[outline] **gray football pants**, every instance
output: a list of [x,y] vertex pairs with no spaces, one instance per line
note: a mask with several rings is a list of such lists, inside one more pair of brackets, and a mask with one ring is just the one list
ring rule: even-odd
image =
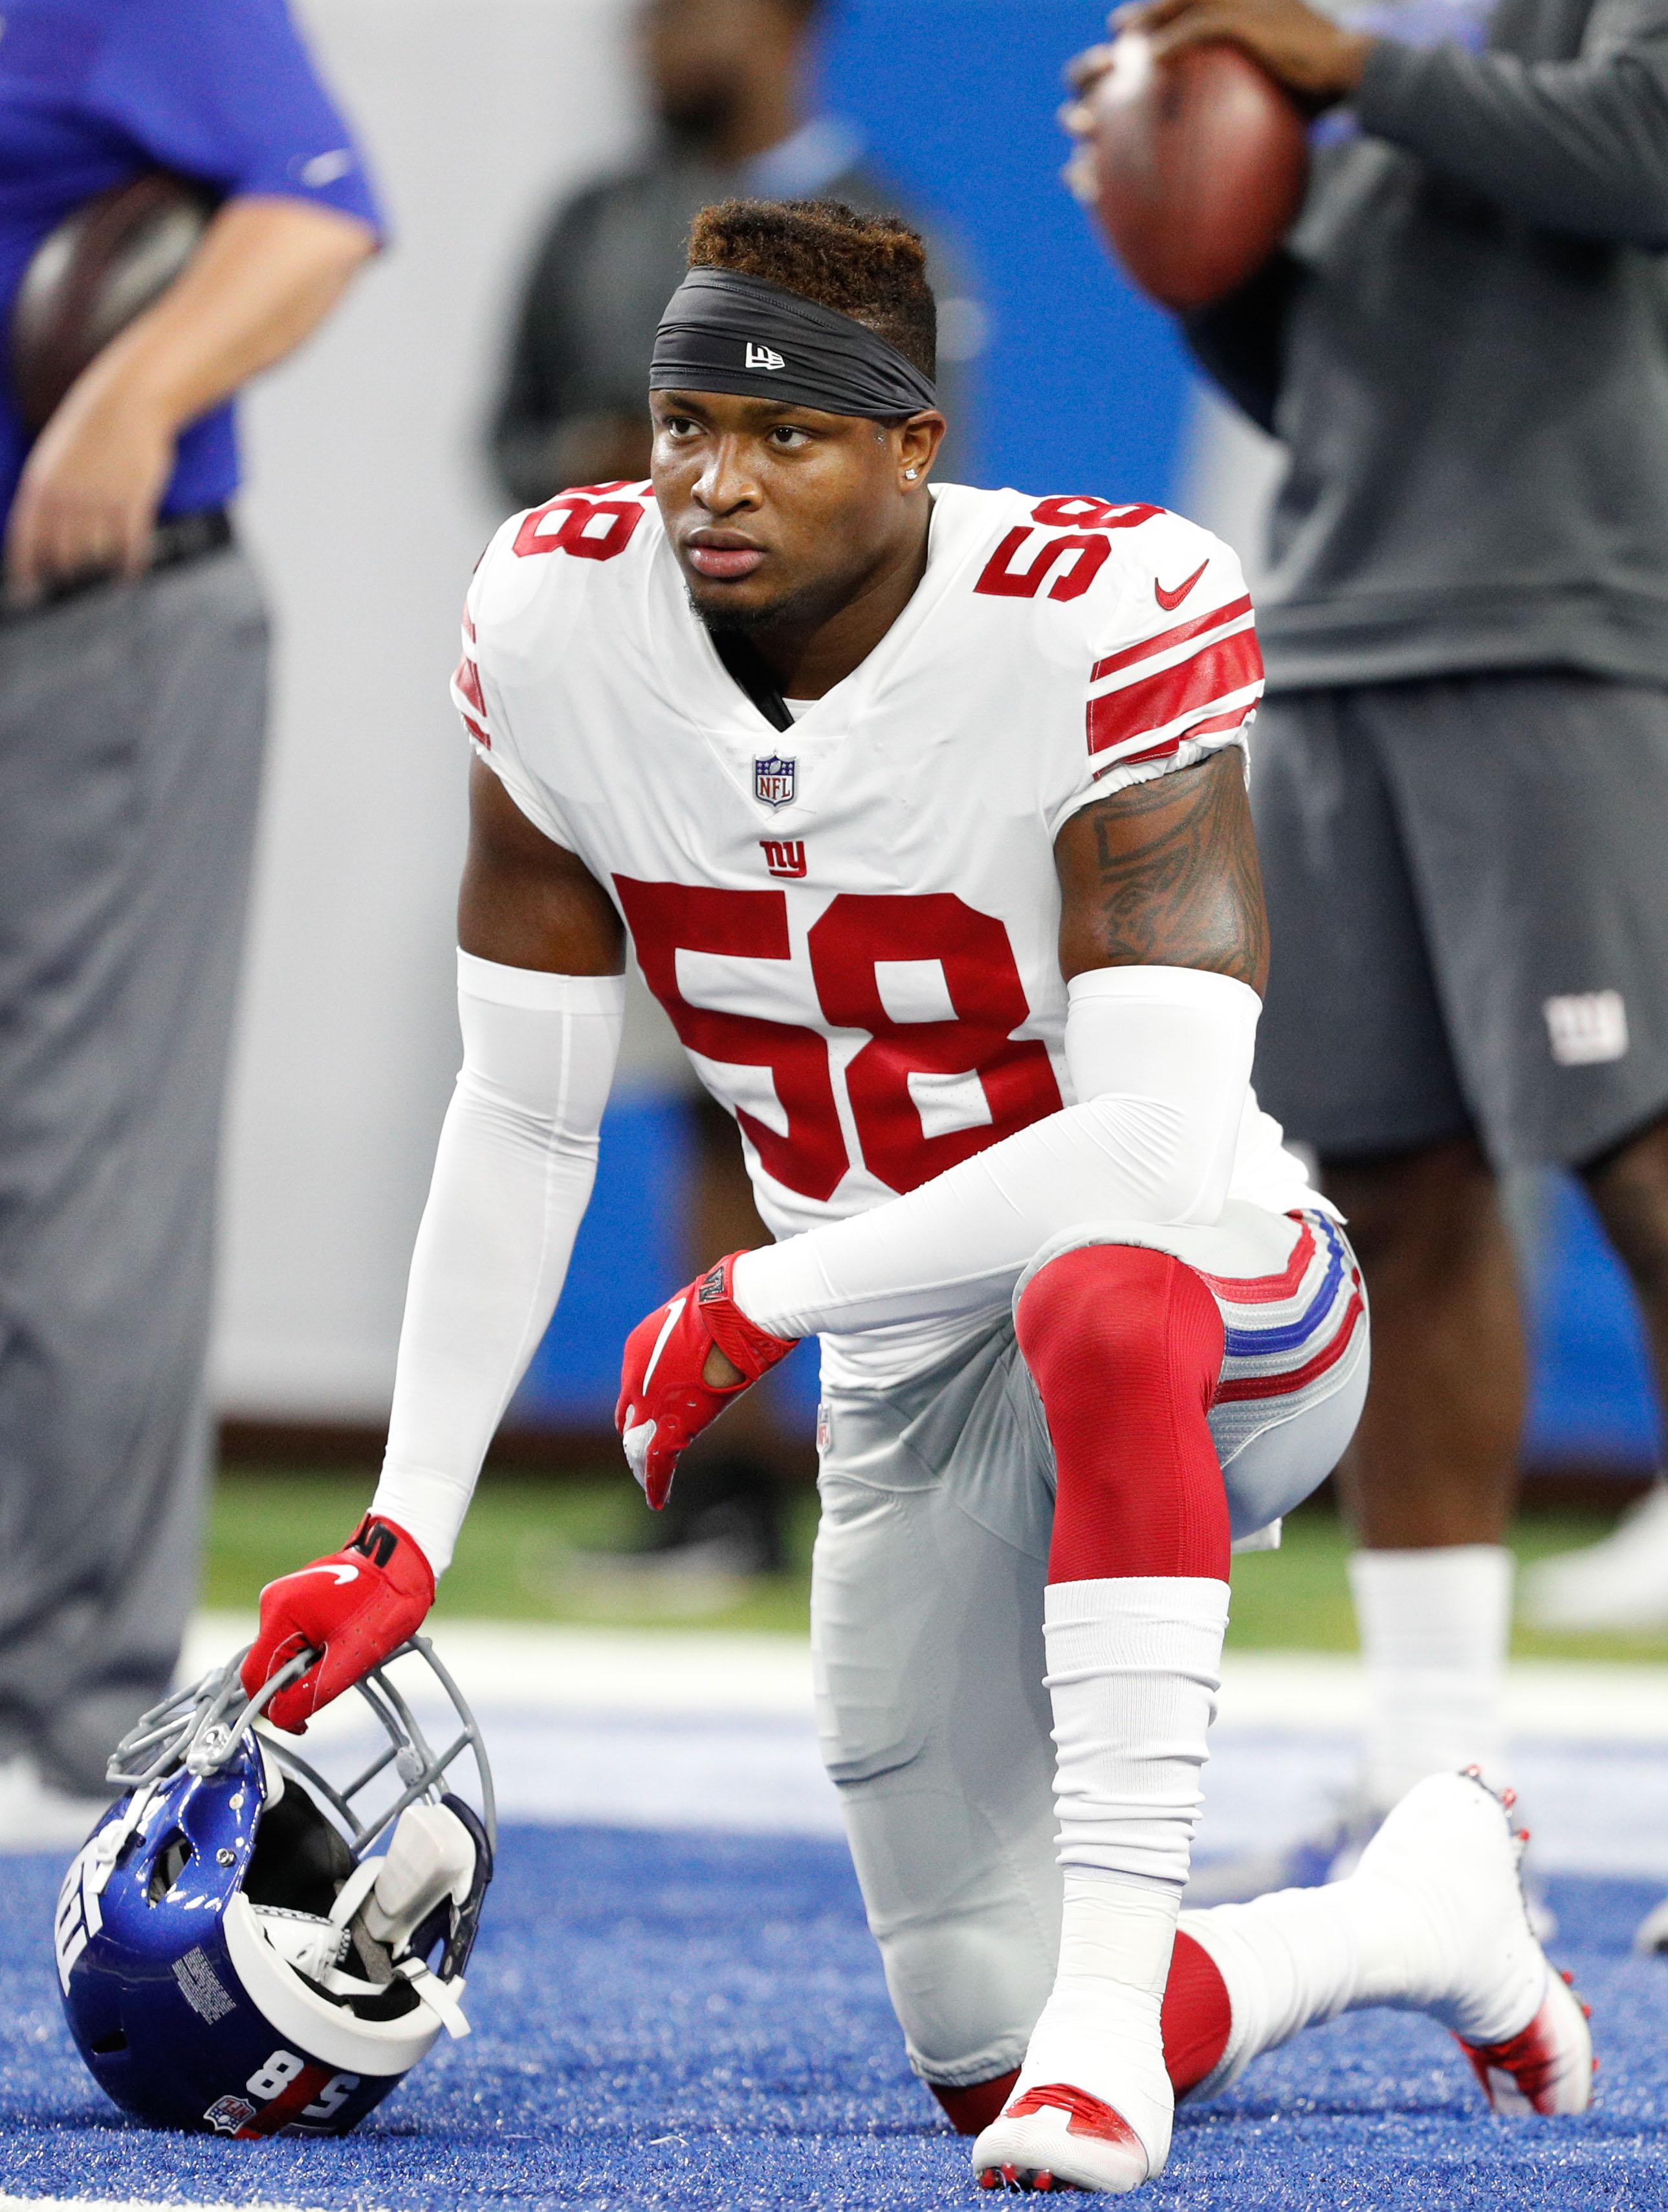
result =
[[[1054,1457],[1041,1403],[1005,1315],[976,1342],[939,1366],[884,1391],[825,1392],[820,1420],[822,1515],[813,1559],[811,1644],[823,1759],[837,1787],[855,1864],[911,2065],[928,2081],[955,2087],[984,2081],[1018,2065],[1053,1980],[1058,1950],[1062,1881],[1056,1859],[1052,1719],[1044,1680],[1044,1596],[1054,1507]],[[1367,1390],[1368,1361],[1365,1321],[1349,1334],[1348,1352],[1316,1381],[1303,1379],[1312,1342],[1288,1343],[1276,1357],[1292,1364],[1293,1393],[1221,1405],[1211,1417],[1236,1534],[1243,1538],[1293,1507],[1332,1471],[1352,1435]],[[1152,1243],[1210,1273],[1252,1278],[1284,1256],[1294,1231],[1279,1219],[1233,1206],[1221,1229],[1070,1232],[1034,1261],[1080,1243]],[[1312,1307],[1316,1345],[1337,1337],[1339,1315]],[[1282,1321],[1308,1301],[1296,1286],[1291,1303],[1249,1310]]]
[[33,1751],[49,1780],[81,1792],[101,1791],[107,1754],[134,1717],[168,1687],[196,1586],[208,1449],[203,1395],[217,1147],[265,721],[266,625],[252,570],[233,550],[120,588],[103,589],[0,628],[0,1758]]

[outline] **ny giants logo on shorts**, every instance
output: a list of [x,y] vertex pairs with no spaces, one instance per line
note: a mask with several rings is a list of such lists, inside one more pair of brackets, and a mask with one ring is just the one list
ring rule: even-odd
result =
[[796,793],[796,759],[770,756],[754,759],[754,786],[756,799],[775,809],[791,804]]
[[1628,1050],[1629,1038],[1625,1003],[1620,991],[1607,989],[1550,997],[1543,1003],[1551,1054],[1555,1063],[1568,1066],[1598,1064],[1623,1058]]

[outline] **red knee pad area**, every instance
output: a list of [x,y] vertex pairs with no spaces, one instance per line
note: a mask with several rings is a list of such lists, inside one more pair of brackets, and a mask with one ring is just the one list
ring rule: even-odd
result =
[[1097,1245],[1067,1253],[1044,1267],[1025,1289],[1017,1310],[1018,1340],[1042,1400],[1056,1455],[1058,1486],[1049,1571],[1050,1581],[1147,1577],[1227,1577],[1230,1532],[1225,1487],[1207,1419],[1221,1374],[1225,1331],[1214,1298],[1196,1273],[1165,1254],[1135,1247]]
[[[1209,1954],[1186,1934],[1178,1932],[1163,2001],[1161,2025],[1166,2069],[1178,2097],[1194,2087],[1216,2067],[1227,2048],[1231,2029],[1231,2008],[1226,1984]],[[960,2087],[927,2084],[959,2135],[976,2136],[999,2117],[1017,2081],[1017,2069],[983,2082]]]

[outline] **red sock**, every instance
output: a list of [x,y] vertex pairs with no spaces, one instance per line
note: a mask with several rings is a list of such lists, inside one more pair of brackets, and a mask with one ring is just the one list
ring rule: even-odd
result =
[[[1166,2069],[1178,2098],[1202,2081],[1218,2063],[1226,2050],[1231,2028],[1231,2009],[1226,1985],[1210,1955],[1195,1940],[1178,1931],[1162,2005],[1161,2024]],[[984,2082],[961,2087],[928,2084],[959,2135],[975,2136],[998,2117],[1019,2078],[1016,2069]]]
[[958,2135],[976,2136],[1000,2115],[1020,2075],[1017,2068],[982,2083],[956,2088],[928,2082],[928,2086],[950,2119]]
[[1025,1289],[1017,1313],[1018,1341],[1041,1396],[1056,1455],[1057,1491],[1049,1570],[1050,1581],[1150,1577],[1227,1578],[1230,1531],[1225,1487],[1207,1419],[1221,1374],[1225,1333],[1215,1300],[1196,1273],[1166,1255],[1134,1246],[1096,1245],[1069,1252],[1046,1265]]
[[1231,2004],[1223,1978],[1207,1950],[1184,1932],[1178,1932],[1162,2004],[1161,2026],[1166,2069],[1178,2097],[1198,2084],[1218,2065],[1227,2047],[1232,2026]]

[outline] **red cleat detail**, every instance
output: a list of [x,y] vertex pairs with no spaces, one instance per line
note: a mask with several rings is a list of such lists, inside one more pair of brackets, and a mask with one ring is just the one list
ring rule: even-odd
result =
[[1572,1970],[1563,1969],[1558,1970],[1560,1978],[1567,1986],[1574,1987],[1574,1974]]
[[990,2190],[1001,2186],[1000,2179],[995,2169],[985,2169],[977,2177],[978,2185],[982,2189]]
[[1505,1809],[1509,1811],[1516,1805],[1518,1794],[1513,1788],[1507,1787],[1501,1794],[1501,1802]]
[[[1544,2009],[1516,2037],[1493,2045],[1479,2045],[1458,2039],[1491,2104],[1496,2100],[1491,2076],[1504,2074],[1533,2109],[1546,2115],[1558,2111],[1556,2094],[1568,2057]],[[1591,2062],[1591,2072],[1597,2075],[1597,2060]]]
[[1068,2133],[1135,2147],[1146,2154],[1138,2137],[1127,2121],[1109,2104],[1069,2085],[1057,2083],[1038,2086],[1007,2107],[1003,2118],[1013,2119],[1029,2116],[1048,2107],[1068,2113]]

